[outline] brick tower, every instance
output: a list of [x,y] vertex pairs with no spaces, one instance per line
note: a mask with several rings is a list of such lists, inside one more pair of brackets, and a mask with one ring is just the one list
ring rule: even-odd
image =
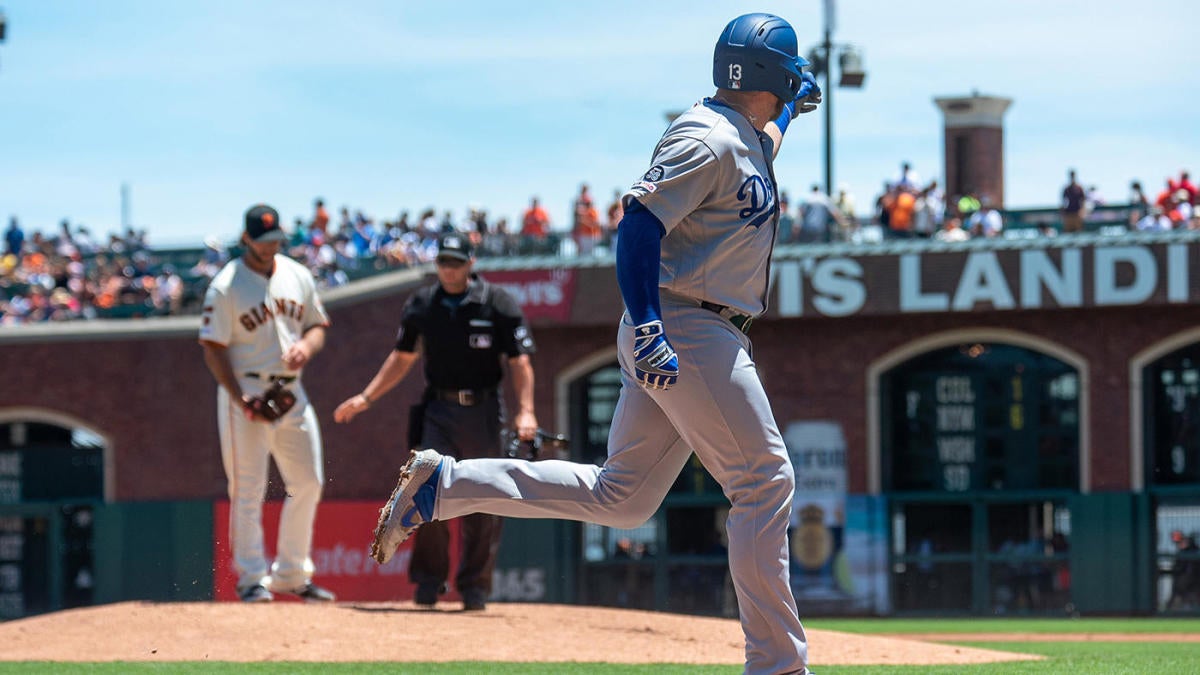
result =
[[969,190],[973,190],[982,198],[987,195],[998,209],[1004,207],[1004,175],[1003,116],[1013,99],[991,96],[986,96],[973,92],[970,96],[934,98],[935,102],[944,115],[944,174],[946,178],[945,193],[949,200]]

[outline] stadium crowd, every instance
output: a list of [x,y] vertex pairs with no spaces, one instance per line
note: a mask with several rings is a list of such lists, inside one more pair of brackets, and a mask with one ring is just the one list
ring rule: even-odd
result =
[[[56,233],[27,232],[13,215],[5,232],[0,258],[0,326],[78,319],[142,317],[197,313],[208,282],[230,258],[231,249],[212,237],[200,249],[152,249],[144,229],[96,238],[88,228],[62,220]],[[597,255],[613,251],[617,225],[623,215],[619,190],[602,206],[584,183],[575,197],[566,227],[557,228],[535,195],[515,228],[503,217],[491,219],[485,209],[470,207],[461,221],[451,212],[428,208],[412,216],[405,210],[394,220],[384,221],[342,206],[335,221],[323,199],[316,199],[309,217],[296,217],[284,252],[307,266],[324,289],[379,272],[432,262],[441,234],[457,231],[468,234],[480,256]],[[795,209],[786,191],[780,192],[781,217],[778,244],[869,241],[883,239],[927,239],[958,242],[977,237],[1010,236],[1018,232],[1006,232],[1005,214],[995,206],[990,195],[970,191],[947,198],[936,180],[924,183],[906,161],[897,176],[885,182],[868,215],[858,215],[853,195],[843,185],[831,199],[815,184]],[[1156,231],[1200,228],[1197,187],[1184,170],[1150,200],[1137,180],[1131,183],[1129,200],[1120,206],[1121,230]],[[1108,205],[1094,185],[1085,189],[1071,169],[1057,208],[1021,234],[1042,236],[1081,231]]]

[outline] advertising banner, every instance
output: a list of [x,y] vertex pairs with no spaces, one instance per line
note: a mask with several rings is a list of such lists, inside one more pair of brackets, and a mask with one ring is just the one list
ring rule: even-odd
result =
[[886,533],[881,500],[864,496],[847,497],[846,441],[841,424],[832,421],[800,420],[787,425],[783,435],[796,475],[796,487],[789,530],[791,561],[790,574],[793,591],[801,612],[834,614],[871,613],[882,612],[887,605],[886,568],[882,561],[886,556]]
[[566,323],[570,320],[572,303],[574,299],[576,280],[576,269],[535,269],[533,270],[508,270],[488,271],[482,274],[487,281],[503,287],[513,295],[520,305],[528,321],[547,320]]
[[[392,559],[386,565],[378,565],[369,555],[372,534],[381,504],[377,501],[334,501],[321,503],[318,508],[311,556],[315,567],[314,582],[334,592],[340,601],[398,601],[411,600],[415,587],[408,579],[408,564],[411,557],[412,538],[402,544]],[[229,501],[214,502],[214,599],[219,600],[237,600],[236,575],[232,568],[229,538]],[[273,559],[278,533],[278,523],[283,501],[270,501],[263,504],[264,543],[268,560]],[[456,568],[459,551],[458,520],[449,520],[451,570]],[[457,600],[458,596],[452,588],[442,599],[449,601]],[[277,600],[292,599],[287,594],[279,594]]]

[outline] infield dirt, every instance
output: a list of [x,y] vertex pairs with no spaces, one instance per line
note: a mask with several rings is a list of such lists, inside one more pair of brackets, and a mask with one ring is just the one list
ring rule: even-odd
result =
[[[288,602],[257,605],[233,603],[161,603],[129,602],[52,613],[0,624],[1,661],[283,661],[322,662],[366,661],[425,662],[460,661],[742,664],[743,640],[737,620],[604,608],[535,604],[490,604],[484,612],[421,609],[409,603],[343,603],[319,606]],[[930,643],[892,637],[869,636],[809,629],[810,660],[813,665],[958,664],[1029,660],[1037,656]]]

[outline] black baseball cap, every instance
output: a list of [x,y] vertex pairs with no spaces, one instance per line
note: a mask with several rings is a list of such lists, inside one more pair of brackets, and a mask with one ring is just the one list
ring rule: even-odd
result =
[[456,234],[448,234],[443,236],[439,243],[438,258],[452,258],[467,261],[471,260],[472,252],[472,247],[468,239],[464,235]]
[[257,204],[249,209],[245,215],[245,232],[250,239],[255,242],[286,241],[288,237],[281,227],[279,215],[275,209],[265,204]]

